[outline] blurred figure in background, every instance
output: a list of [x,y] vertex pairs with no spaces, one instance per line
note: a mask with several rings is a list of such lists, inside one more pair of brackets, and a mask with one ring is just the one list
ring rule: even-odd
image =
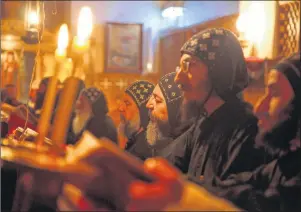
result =
[[91,133],[98,138],[105,137],[117,144],[118,143],[117,130],[111,118],[107,115],[108,111],[107,101],[103,92],[94,87],[89,87],[91,88],[83,89],[76,103],[75,110],[75,115],[72,121],[71,126],[71,133],[73,133],[73,137],[72,141],[68,141],[69,144],[75,144],[79,139],[84,131],[87,130]]
[[120,113],[121,122],[119,126],[119,133],[125,136],[127,140],[125,146],[125,150],[126,150],[137,157],[143,160],[151,156],[151,152],[149,147],[146,141],[146,129],[149,122],[148,109],[146,108],[146,104],[149,98],[152,93],[154,88],[153,84],[147,81],[140,80],[133,83],[126,89],[121,102],[118,109]]
[[11,84],[7,84],[3,90],[2,92],[4,92],[3,97],[3,101],[2,99],[0,100],[4,103],[10,104],[9,105],[17,107],[18,106],[22,104],[19,100],[18,102],[17,95],[17,89],[15,85]]
[[[36,99],[35,104],[33,109],[35,114],[39,117],[41,113],[41,109],[42,109],[45,96],[46,96],[47,88],[50,82],[50,79],[53,77],[46,77],[41,81],[38,89],[36,93]],[[58,103],[58,92],[57,94],[53,111],[55,111],[56,107]],[[59,84],[58,87],[57,91],[59,91]]]

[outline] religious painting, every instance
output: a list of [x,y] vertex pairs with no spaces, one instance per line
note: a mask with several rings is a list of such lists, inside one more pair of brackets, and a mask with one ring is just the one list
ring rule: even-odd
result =
[[1,87],[5,87],[5,85],[10,84],[14,84],[14,85],[18,86],[18,77],[19,63],[19,59],[17,53],[14,51],[6,51],[1,54]]
[[143,24],[134,24],[112,23],[107,23],[106,28],[106,49],[105,58],[106,56],[105,65],[105,72],[116,73],[131,73],[133,74],[142,72],[142,30]]

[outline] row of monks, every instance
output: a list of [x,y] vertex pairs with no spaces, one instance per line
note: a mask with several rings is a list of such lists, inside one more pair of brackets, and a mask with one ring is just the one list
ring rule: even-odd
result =
[[[67,143],[67,154],[75,154],[78,145],[87,131],[100,141],[108,140],[130,159],[140,162],[144,174],[151,177],[150,182],[130,172],[137,165],[124,162],[124,166],[115,166],[114,159],[104,162],[98,154],[91,163],[100,170],[100,174],[87,183],[84,179],[77,180],[71,177],[68,181],[49,176],[34,180],[35,185],[41,183],[37,191],[30,190],[36,197],[28,210],[82,210],[86,211],[99,210],[158,211],[162,210],[195,211],[238,211],[242,210],[253,211],[301,211],[301,151],[300,142],[301,120],[301,71],[300,52],[283,59],[268,73],[265,93],[255,106],[248,104],[242,97],[242,92],[248,85],[249,81],[245,59],[238,39],[231,31],[220,28],[213,28],[195,34],[181,47],[181,58],[175,72],[171,72],[163,77],[155,84],[142,80],[134,82],[125,90],[119,106],[120,122],[117,126],[110,117],[105,94],[95,87],[85,87],[84,82],[79,87],[78,96],[68,130]],[[49,77],[41,82],[32,112],[37,118],[42,110]],[[17,106],[19,102],[6,91],[4,102]],[[24,188],[28,188],[28,173],[21,175],[19,182]],[[75,164],[84,159],[79,158],[70,163]]]

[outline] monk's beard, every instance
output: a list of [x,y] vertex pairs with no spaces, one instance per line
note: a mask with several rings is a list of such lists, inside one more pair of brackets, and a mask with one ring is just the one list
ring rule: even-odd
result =
[[121,121],[118,127],[118,133],[120,133],[122,134],[128,138],[130,138],[133,134],[139,130],[140,126],[140,118],[139,114],[132,119],[134,120],[127,121],[123,115],[121,113],[120,117]]
[[75,134],[77,135],[78,134],[83,130],[90,118],[92,114],[89,112],[85,112],[79,113],[77,112],[75,117],[72,122],[72,129],[74,133]]
[[262,131],[259,132],[255,140],[257,146],[264,146],[267,150],[273,154],[278,154],[282,152],[288,152],[291,146],[291,141],[296,138],[298,131],[298,123],[299,119],[298,114],[294,111],[293,111],[288,119],[279,123],[275,126],[274,125],[273,129],[268,132]]
[[165,122],[154,117],[150,114],[151,118],[152,121],[150,121],[147,127],[146,134],[146,138],[149,145],[153,146],[159,141],[168,136],[170,132],[170,126],[168,122]]

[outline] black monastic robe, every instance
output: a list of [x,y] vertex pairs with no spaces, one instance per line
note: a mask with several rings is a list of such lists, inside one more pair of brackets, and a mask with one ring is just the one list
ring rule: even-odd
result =
[[231,177],[226,180],[218,182],[216,186],[206,188],[219,196],[229,200],[241,208],[248,211],[259,211],[266,212],[264,211],[283,212],[294,212],[301,211],[301,149],[296,150],[298,151],[291,152],[273,161],[266,165],[262,165],[252,172],[246,172],[231,176]]
[[204,184],[215,185],[215,179],[225,180],[232,174],[253,170],[269,160],[266,155],[264,150],[254,149],[254,140],[257,133],[257,120],[249,109],[246,104],[238,100],[225,103],[208,117],[202,117],[187,131],[174,141],[172,149],[166,158],[184,173],[187,174],[189,179],[199,184]]

